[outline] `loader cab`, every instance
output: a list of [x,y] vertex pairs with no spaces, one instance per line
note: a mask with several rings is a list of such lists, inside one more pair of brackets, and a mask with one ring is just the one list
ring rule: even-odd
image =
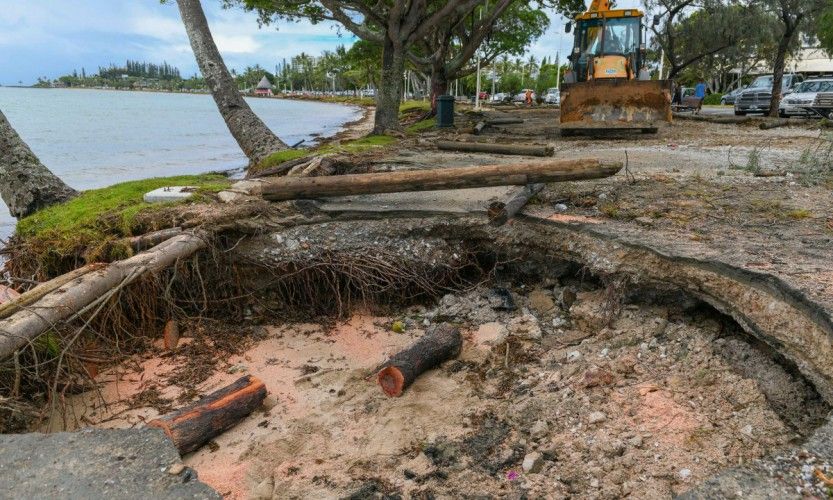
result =
[[573,51],[569,57],[574,80],[580,82],[598,79],[636,79],[643,65],[644,49],[642,34],[642,13],[634,9],[597,12],[587,12],[576,17]]

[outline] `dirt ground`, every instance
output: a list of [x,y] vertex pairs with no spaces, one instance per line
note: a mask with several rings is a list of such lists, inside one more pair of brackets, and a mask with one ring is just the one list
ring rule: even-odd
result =
[[[132,427],[249,373],[262,379],[270,391],[265,407],[184,460],[202,479],[228,498],[373,498],[498,497],[665,498],[685,491],[723,469],[755,460],[807,436],[830,411],[812,387],[764,346],[749,339],[735,323],[684,298],[660,295],[622,302],[622,289],[579,276],[522,283],[509,276],[427,305],[410,307],[385,317],[356,311],[349,320],[271,323],[243,327],[203,322],[183,325],[184,341],[171,353],[158,348],[99,375],[100,389],[71,399],[69,420],[54,419],[52,426]],[[455,131],[430,133],[367,159],[372,171],[492,163],[515,159],[435,151],[430,145],[437,135],[466,140],[548,143],[556,148],[556,157],[597,157],[628,162],[627,172],[606,180],[548,186],[527,210],[593,222],[671,246],[684,246],[744,267],[776,273],[824,305],[833,305],[833,278],[830,273],[833,204],[823,132],[805,125],[761,131],[758,127],[681,121],[656,134],[595,139],[558,137],[554,110],[510,110],[528,121],[473,137],[464,123]],[[374,382],[372,369],[438,322],[458,324],[466,339],[461,357],[420,377],[400,398],[388,399]],[[403,334],[393,331],[396,320],[405,325]]]
[[[229,498],[362,498],[400,495],[406,498],[452,497],[465,490],[472,496],[552,496],[666,498],[728,466],[742,464],[795,440],[818,424],[827,408],[809,386],[778,366],[765,351],[749,343],[719,317],[692,310],[686,302],[671,305],[627,304],[616,314],[609,289],[575,280],[505,288],[480,287],[460,296],[447,295],[437,305],[413,307],[392,318],[357,314],[347,321],[330,324],[285,324],[249,334],[240,351],[219,361],[199,387],[205,393],[248,373],[263,379],[270,391],[266,407],[185,460],[203,480]],[[76,402],[79,420],[88,425],[119,427],[139,425],[167,409],[189,390],[176,382],[185,379],[182,369],[203,362],[190,356],[190,346],[210,341],[199,328],[173,353],[151,356],[103,374],[104,389]],[[461,325],[465,340],[462,357],[420,377],[401,398],[386,398],[372,377],[372,368],[422,334],[427,325],[449,320]],[[405,333],[393,332],[393,321],[405,324]],[[753,359],[756,370],[744,368]]]

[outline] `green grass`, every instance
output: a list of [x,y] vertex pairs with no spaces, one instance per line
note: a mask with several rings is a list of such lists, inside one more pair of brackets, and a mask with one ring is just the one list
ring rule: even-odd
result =
[[266,158],[256,167],[252,167],[252,171],[255,172],[269,168],[294,159],[312,155],[327,155],[340,153],[347,154],[357,154],[393,144],[398,140],[394,137],[381,135],[371,135],[355,140],[342,142],[341,144],[326,144],[320,147],[310,148],[289,149],[277,152],[270,155]]
[[399,109],[400,115],[410,113],[416,111],[425,112],[430,111],[431,107],[430,101],[422,101],[413,100],[409,101],[405,101],[401,103]]
[[429,130],[435,127],[436,122],[436,118],[428,118],[423,120],[416,122],[406,127],[406,132],[410,134],[417,134],[424,131]]
[[[205,192],[217,192],[228,186],[231,182],[223,175],[198,175],[147,179],[117,184],[109,187],[82,192],[79,196],[65,203],[47,208],[19,221],[16,234],[23,237],[33,237],[51,234],[51,236],[72,235],[90,231],[116,230],[125,236],[131,234],[131,226],[137,214],[143,210],[161,204],[151,204],[143,202],[143,196],[146,192],[162,187],[180,185],[194,186]],[[101,219],[106,216],[108,223],[103,224]]]

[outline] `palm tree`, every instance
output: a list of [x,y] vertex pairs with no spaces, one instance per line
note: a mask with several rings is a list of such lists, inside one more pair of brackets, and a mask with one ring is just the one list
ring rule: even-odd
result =
[[274,152],[286,149],[287,145],[276,136],[251,109],[240,94],[234,80],[226,67],[213,39],[204,13],[199,0],[176,0],[198,65],[219,110],[230,132],[253,165],[257,164]]
[[14,217],[19,219],[47,207],[68,200],[78,193],[66,184],[41,163],[37,157],[15,131],[4,115],[0,111],[0,195]]

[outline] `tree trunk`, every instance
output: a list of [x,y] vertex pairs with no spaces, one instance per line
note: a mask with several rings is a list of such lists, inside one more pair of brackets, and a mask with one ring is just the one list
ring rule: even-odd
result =
[[12,127],[4,115],[0,111],[0,195],[14,217],[19,219],[47,207],[68,200],[78,193],[45,167]]
[[430,85],[431,93],[431,114],[432,116],[436,115],[437,109],[437,96],[446,95],[448,91],[448,80],[445,72],[444,63],[437,67],[432,68]]
[[405,61],[404,50],[400,42],[394,43],[388,35],[384,42],[380,84],[377,90],[374,130],[373,134],[383,134],[389,130],[399,130],[399,107],[402,95],[402,81]]
[[793,31],[786,27],[784,34],[779,42],[776,53],[775,59],[773,65],[773,83],[769,114],[770,117],[778,117],[782,88],[782,82],[785,64],[785,60],[787,51],[793,36]]
[[252,164],[258,164],[270,154],[287,148],[286,144],[275,135],[251,109],[240,94],[233,78],[226,67],[213,39],[205,16],[199,0],[176,0],[196,59],[201,72],[211,92],[217,106],[231,133]]
[[573,181],[603,178],[615,175],[622,167],[621,163],[602,163],[596,159],[548,159],[535,162],[421,170],[314,177],[286,177],[240,182],[247,185],[249,195],[260,196],[269,201],[278,201],[352,195],[461,189],[470,188]]

